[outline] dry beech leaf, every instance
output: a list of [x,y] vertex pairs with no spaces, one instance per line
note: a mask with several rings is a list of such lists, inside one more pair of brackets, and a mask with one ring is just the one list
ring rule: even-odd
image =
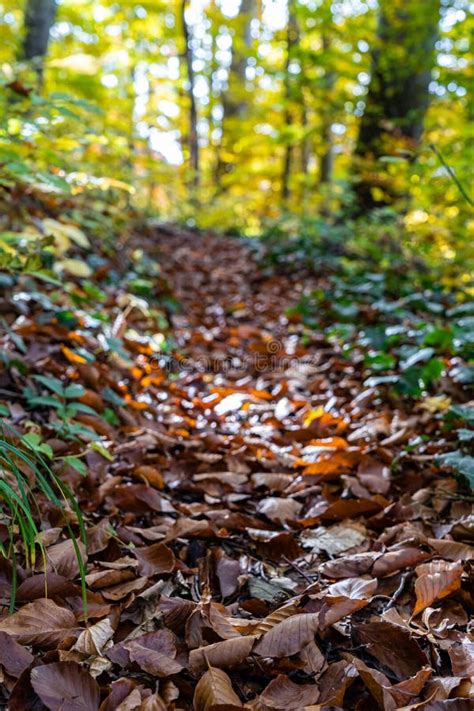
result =
[[299,657],[304,664],[304,671],[309,674],[320,673],[325,664],[325,657],[315,641],[311,641],[299,652]]
[[389,551],[383,554],[375,561],[371,573],[377,577],[382,577],[390,575],[405,568],[412,568],[416,566],[426,559],[430,557],[430,554],[417,548],[408,547],[402,549]]
[[455,541],[429,538],[427,542],[439,555],[448,560],[456,562],[474,560],[474,547],[466,544]]
[[146,465],[142,465],[133,470],[132,474],[134,478],[141,479],[151,486],[157,489],[163,489],[165,483],[162,475],[158,469],[154,467]]
[[114,630],[108,618],[103,619],[82,631],[72,649],[90,656],[95,655],[101,655],[105,646],[112,638],[114,634]]
[[17,678],[31,665],[34,659],[33,655],[16,641],[12,636],[2,631],[0,634],[0,664],[9,676]]
[[320,696],[318,700],[322,706],[331,706],[342,707],[346,690],[358,675],[358,673],[352,664],[342,659],[341,661],[332,663],[319,679]]
[[380,555],[379,553],[367,552],[347,556],[324,563],[319,566],[320,573],[327,577],[337,579],[349,577],[355,577],[370,573],[372,569],[374,562]]
[[296,604],[291,603],[281,607],[274,611],[263,620],[258,623],[252,630],[252,634],[256,634],[256,635],[267,632],[281,622],[291,616],[298,614],[302,611]]
[[97,683],[84,668],[74,662],[58,662],[37,667],[31,671],[31,683],[35,691],[50,711],[90,711],[98,711],[100,698],[100,691]]
[[414,617],[435,601],[448,596],[460,588],[461,582],[461,575],[463,571],[463,565],[456,563],[450,563],[443,561],[435,561],[418,566],[416,570],[418,577],[415,583],[416,603],[413,613]]
[[339,596],[346,597],[350,599],[369,599],[376,591],[378,583],[375,578],[347,578],[331,585],[327,589],[327,593],[332,596]]
[[138,688],[134,688],[119,704],[112,711],[139,711],[142,701],[140,690]]
[[43,573],[36,574],[23,580],[18,587],[17,594],[17,599],[24,602],[37,600],[44,597],[45,593],[45,589],[47,589],[49,598],[53,598],[57,597],[62,598],[73,596],[78,593],[78,586],[71,581],[50,571],[45,574]]
[[206,669],[209,665],[219,668],[226,668],[234,666],[240,663],[246,659],[250,653],[257,638],[256,636],[249,635],[249,636],[225,640],[203,647],[197,649],[191,650],[189,658],[189,669],[193,674],[197,674]]
[[295,520],[302,508],[302,504],[291,498],[286,498],[268,497],[263,499],[262,499],[258,506],[258,511],[269,519],[275,523],[283,523],[288,520]]
[[357,524],[349,525],[337,524],[326,528],[321,526],[315,529],[306,529],[301,535],[301,542],[304,548],[310,548],[314,553],[324,551],[332,556],[337,555],[360,544],[367,539],[368,534],[366,529],[362,526]]
[[254,651],[261,656],[276,657],[281,657],[290,656],[299,652],[305,645],[314,640],[314,636],[319,624],[319,615],[311,613],[301,613],[284,620],[264,634],[255,646]]
[[394,700],[397,706],[397,709],[407,706],[407,702],[415,701],[425,686],[432,674],[432,669],[428,666],[421,669],[413,676],[394,685],[390,691],[390,695]]
[[220,669],[209,667],[199,681],[195,690],[193,704],[195,711],[211,711],[215,706],[226,707],[226,711],[239,708],[243,706],[239,698],[233,689],[231,681],[228,675]]
[[448,652],[450,657],[453,674],[460,677],[474,677],[474,642],[465,638],[460,644],[456,644],[449,648]]
[[164,543],[157,543],[144,548],[136,548],[134,552],[138,561],[138,570],[141,575],[150,576],[158,574],[169,573],[173,571],[176,561],[174,554]]
[[420,669],[428,664],[428,659],[407,628],[387,622],[382,619],[373,619],[371,622],[355,625],[354,628],[366,651],[372,655],[379,662],[393,671],[400,681],[417,673]]
[[257,709],[262,705],[267,708],[276,709],[301,709],[305,707],[316,703],[319,696],[319,691],[318,687],[314,682],[310,684],[297,684],[290,680],[288,676],[280,674],[263,690],[257,702]]
[[159,602],[159,608],[164,617],[165,625],[174,632],[178,634],[183,632],[187,620],[196,607],[196,603],[179,597],[167,597],[162,595]]
[[375,700],[379,708],[385,711],[394,711],[398,707],[390,693],[391,685],[386,675],[376,669],[371,668],[359,659],[345,652],[344,656],[356,669],[365,685]]
[[167,711],[168,707],[162,698],[157,694],[153,694],[142,701],[138,711]]
[[[68,539],[64,541],[51,546],[45,550],[47,568],[69,580],[75,579],[79,574],[79,564],[75,549],[72,540]],[[87,556],[84,544],[80,541],[75,541],[79,549],[83,562],[86,562]],[[37,570],[43,573],[44,564],[41,557],[37,563]]]
[[23,606],[18,612],[0,622],[0,630],[12,636],[21,644],[33,644],[48,648],[60,643],[66,637],[75,633],[76,621],[74,614],[69,610],[56,604],[51,600],[43,598]]
[[137,663],[141,669],[154,676],[165,677],[179,672],[183,668],[181,663],[175,660],[176,654],[176,641],[174,635],[168,630],[164,629],[149,633],[125,642],[123,646],[128,653],[130,660]]

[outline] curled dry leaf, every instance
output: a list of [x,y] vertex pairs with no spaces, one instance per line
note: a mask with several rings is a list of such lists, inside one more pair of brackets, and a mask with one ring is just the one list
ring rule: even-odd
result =
[[114,630],[108,617],[83,630],[79,636],[72,649],[89,656],[102,654],[105,647],[112,638],[114,634]]
[[163,489],[164,485],[164,481],[163,477],[161,473],[157,468],[150,466],[146,465],[142,465],[133,470],[133,474],[134,478],[141,479],[151,486],[157,489]]
[[410,547],[389,551],[383,554],[375,561],[371,573],[377,577],[384,577],[406,568],[411,568],[416,566],[426,559],[430,557],[430,554],[418,548]]
[[374,562],[380,554],[370,552],[347,556],[324,563],[319,566],[320,573],[327,577],[336,579],[350,577],[355,577],[366,574],[371,572]]
[[100,691],[97,683],[84,668],[74,662],[59,662],[36,667],[31,672],[31,683],[35,691],[50,711],[98,711],[100,698]]
[[239,708],[243,706],[239,698],[233,688],[230,679],[226,673],[220,669],[209,667],[198,683],[195,690],[193,703],[195,711],[211,711],[215,707],[225,707],[227,711]]
[[226,668],[235,666],[245,660],[251,652],[257,637],[252,635],[244,637],[229,639],[196,649],[191,650],[189,658],[189,668],[193,674],[197,674],[206,669],[208,665],[219,668]]
[[290,617],[301,612],[301,609],[294,602],[281,607],[274,611],[252,629],[252,633],[256,635],[267,632],[281,622]]
[[162,595],[159,602],[159,611],[163,614],[165,625],[174,632],[178,634],[183,632],[187,620],[196,607],[196,603],[179,597],[173,597],[169,598],[163,595]]
[[375,593],[378,584],[375,578],[359,578],[347,578],[331,585],[327,589],[327,593],[331,596],[336,597],[340,596],[349,598],[350,599],[368,599]]
[[44,598],[35,601],[24,606],[17,612],[0,622],[0,630],[12,636],[21,644],[33,644],[48,648],[60,643],[65,637],[74,635],[76,624],[75,615],[69,610],[56,604],[51,600]]
[[176,561],[174,554],[164,543],[158,543],[144,548],[137,548],[134,550],[138,563],[139,574],[148,576],[172,572],[174,568]]
[[168,707],[164,700],[157,694],[152,694],[141,702],[139,711],[167,711]]
[[303,670],[310,675],[321,672],[326,662],[324,655],[318,646],[315,641],[311,641],[299,652],[299,657],[304,664]]
[[320,696],[318,700],[321,706],[331,706],[342,707],[346,690],[358,676],[358,672],[352,664],[345,660],[340,660],[329,665],[328,669],[324,672],[319,681]]
[[160,677],[165,677],[179,672],[183,668],[182,664],[175,660],[176,654],[176,641],[174,636],[170,631],[165,629],[152,632],[126,642],[122,645],[128,653],[130,661],[137,663],[139,667],[148,673]]
[[461,584],[461,575],[463,571],[463,566],[458,563],[451,563],[439,560],[417,566],[416,572],[418,577],[415,583],[416,603],[413,613],[414,617],[435,601],[448,596],[460,588]]

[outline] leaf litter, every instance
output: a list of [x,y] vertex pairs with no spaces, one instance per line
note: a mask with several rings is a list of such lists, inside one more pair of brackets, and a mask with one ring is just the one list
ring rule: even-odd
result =
[[[77,259],[62,264],[71,281],[63,292],[44,282],[25,302],[16,287],[5,288],[2,304],[9,326],[2,339],[5,356],[0,385],[11,440],[28,442],[49,457],[58,476],[75,494],[86,521],[86,540],[82,544],[76,511],[37,499],[43,553],[30,568],[17,539],[15,611],[9,615],[13,576],[7,560],[1,559],[2,602],[0,666],[3,696],[11,711],[58,711],[280,709],[472,709],[474,650],[472,638],[474,519],[462,482],[436,462],[435,455],[449,453],[453,426],[472,423],[468,394],[454,379],[446,395],[433,395],[422,403],[390,395],[384,382],[368,383],[360,358],[345,358],[338,344],[317,331],[311,336],[295,309],[304,292],[321,287],[322,276],[269,271],[258,264],[246,245],[234,239],[169,230],[141,235],[141,248],[160,261],[154,282],[118,280],[118,264],[104,254],[93,268],[79,269],[82,235],[62,230],[60,222],[49,226],[77,244]],[[125,245],[129,265],[133,264],[136,236]],[[80,559],[84,567],[87,609],[82,604]],[[409,369],[432,353],[410,356]],[[455,393],[461,403],[449,409]]]

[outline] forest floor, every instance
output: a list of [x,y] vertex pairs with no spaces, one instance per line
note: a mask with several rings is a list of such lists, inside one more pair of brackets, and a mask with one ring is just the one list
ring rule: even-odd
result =
[[[1,374],[2,401],[10,408],[10,422],[20,436],[33,423],[54,455],[55,468],[77,496],[87,524],[87,547],[79,543],[86,568],[88,619],[82,607],[78,563],[60,510],[49,503],[39,507],[46,562],[38,559],[34,575],[20,562],[14,614],[7,616],[12,571],[4,560],[0,570],[4,615],[0,625],[0,665],[9,711],[119,711],[175,709],[322,709],[472,709],[473,644],[468,632],[472,598],[474,520],[471,499],[458,480],[435,464],[435,455],[451,436],[442,431],[449,402],[467,402],[463,388],[451,381],[447,393],[416,400],[394,398],[367,382],[363,361],[354,352],[347,354],[322,332],[308,330],[297,308],[304,294],[327,288],[327,274],[266,269],[242,240],[164,228],[136,245],[159,261],[160,271],[153,288],[166,306],[169,323],[167,356],[156,345],[153,307],[114,278],[101,282],[113,269],[106,261],[95,269],[97,310],[112,315],[106,337],[99,337],[100,322],[85,318],[93,288],[78,284],[75,301],[46,284],[18,313],[8,289],[3,304],[12,304],[4,346],[12,359],[15,354],[27,368],[6,367]],[[90,446],[69,422],[59,435],[53,385],[34,379],[34,373],[80,385],[78,401],[87,406],[71,419],[100,437]],[[78,535],[77,519],[71,510],[67,519]]]

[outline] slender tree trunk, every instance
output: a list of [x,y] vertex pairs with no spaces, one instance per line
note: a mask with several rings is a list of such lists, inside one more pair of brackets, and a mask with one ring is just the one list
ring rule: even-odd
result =
[[378,44],[372,53],[372,75],[356,148],[354,166],[357,179],[356,192],[359,211],[391,203],[400,195],[379,159],[383,156],[412,155],[418,146],[422,135],[424,118],[430,99],[428,89],[435,57],[435,42],[438,35],[439,13],[439,0],[382,0],[378,32]]
[[290,67],[293,57],[295,45],[297,45],[299,38],[298,26],[295,15],[293,0],[289,0],[288,7],[288,21],[286,39],[286,55],[284,81],[285,124],[288,134],[285,147],[282,175],[282,185],[281,194],[284,206],[288,203],[290,196],[290,181],[292,169],[294,149],[295,147],[291,134],[295,119],[294,114],[294,90]]
[[197,109],[194,91],[195,85],[195,76],[193,66],[193,55],[190,34],[185,15],[187,5],[186,0],[182,0],[181,7],[181,14],[184,43],[184,56],[189,87],[188,95],[189,103],[189,131],[188,135],[189,163],[191,171],[191,179],[190,184],[193,191],[195,192],[199,185],[200,174],[199,173],[199,151],[197,121]]
[[50,31],[55,19],[56,11],[57,7],[56,0],[27,0],[24,17],[25,33],[21,50],[21,59],[31,62],[37,76],[37,89],[40,90],[43,84],[44,68],[44,60],[47,53]]
[[252,44],[251,29],[251,22],[255,12],[255,0],[241,0],[237,21],[238,25],[237,32],[233,39],[231,64],[229,70],[228,87],[222,98],[223,115],[222,120],[222,135],[217,154],[215,177],[218,190],[222,190],[222,176],[233,171],[234,165],[233,161],[229,159],[228,155],[231,151],[231,139],[229,135],[236,120],[243,118],[248,108],[248,102],[245,89],[248,52]]
[[[327,184],[332,181],[334,164],[333,136],[332,132],[333,114],[331,103],[331,95],[335,84],[336,78],[335,72],[330,70],[326,76],[325,89],[328,99],[328,105],[323,112],[323,121],[322,134],[325,147],[325,150],[321,160],[319,181],[321,185]],[[323,52],[326,53],[330,50],[331,46],[330,38],[324,33],[322,39]]]

